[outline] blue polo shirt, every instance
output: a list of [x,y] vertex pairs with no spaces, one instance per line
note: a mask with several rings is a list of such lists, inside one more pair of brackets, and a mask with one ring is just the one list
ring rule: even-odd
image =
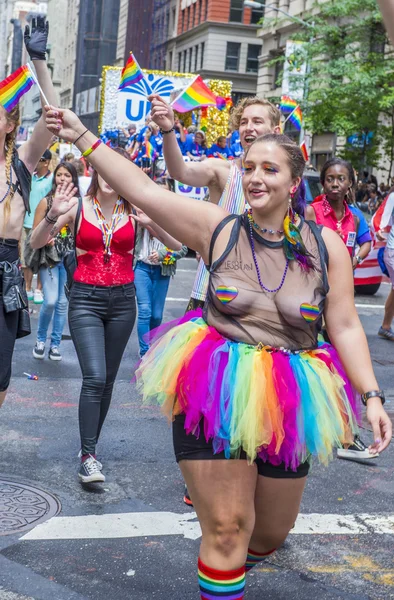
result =
[[53,178],[53,174],[48,170],[47,174],[39,178],[35,172],[32,176],[31,189],[29,198],[30,206],[30,214],[26,213],[24,223],[24,227],[31,229],[33,226],[35,212],[38,205],[43,198],[47,196],[51,189],[52,185]]

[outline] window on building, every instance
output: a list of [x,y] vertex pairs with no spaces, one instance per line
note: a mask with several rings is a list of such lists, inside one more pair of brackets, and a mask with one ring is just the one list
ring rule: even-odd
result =
[[230,9],[230,19],[229,17],[230,22],[235,22],[242,23],[243,21],[243,0],[231,0]]
[[195,52],[194,71],[196,72],[198,69],[198,63],[199,51],[199,47],[197,44],[195,47]]
[[202,16],[202,6],[203,0],[197,0],[198,4],[198,24],[202,23],[201,22]]
[[169,70],[172,70],[173,68],[173,53],[171,50],[169,53],[168,60],[169,66]]
[[190,20],[191,12],[191,8],[190,5],[187,9],[187,15],[186,30],[189,30],[190,28]]
[[271,59],[276,59],[273,70],[273,79],[271,89],[275,89],[281,86],[281,81],[283,76],[284,64],[284,56],[285,54],[283,49],[279,51],[270,53]]
[[185,26],[185,16],[186,10],[184,9],[182,11],[182,15],[181,30],[183,33]]
[[196,10],[197,6],[196,1],[193,5],[192,12],[192,26],[193,28],[196,24]]
[[202,42],[201,47],[201,59],[200,68],[202,69],[204,68],[204,64],[205,46],[205,42]]
[[251,73],[258,73],[258,58],[261,50],[261,46],[253,44],[248,44],[248,50],[247,59],[246,72]]
[[192,71],[192,59],[193,49],[192,46],[189,50],[189,68],[188,70],[190,74]]
[[233,42],[227,42],[226,58],[225,65],[225,71],[239,71],[239,62],[241,46],[241,43]]
[[178,72],[181,72],[182,70],[182,63],[181,65],[182,59],[182,54],[180,51],[178,54]]
[[175,32],[176,28],[176,8],[173,8],[172,11],[172,25],[171,23],[172,32],[176,33]]
[[209,0],[205,0],[205,21],[209,20],[208,19],[208,15],[209,3],[208,5]]
[[251,23],[254,24],[258,24],[263,17],[264,15],[264,7],[261,8],[253,9],[252,8],[251,19]]
[[183,72],[186,72],[187,58],[187,53],[186,49],[183,53]]

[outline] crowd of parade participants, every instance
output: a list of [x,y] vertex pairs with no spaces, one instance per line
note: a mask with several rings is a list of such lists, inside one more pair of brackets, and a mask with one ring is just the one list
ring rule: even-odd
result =
[[[231,112],[231,131],[208,148],[205,133],[194,126],[187,130],[160,95],[151,96],[151,113],[140,132],[133,126],[122,132],[123,148],[116,147],[120,135],[99,139],[69,110],[59,108],[46,63],[45,20],[38,19],[24,38],[41,87],[49,101],[29,140],[16,149],[19,106],[8,112],[0,105],[0,406],[10,385],[12,356],[16,339],[29,333],[28,302],[41,304],[33,357],[61,361],[61,339],[67,319],[82,374],[79,408],[80,439],[78,478],[84,484],[105,482],[105,465],[97,459],[96,447],[110,406],[117,373],[136,320],[140,361],[134,368],[137,388],[144,402],[158,402],[172,422],[175,456],[187,485],[183,500],[195,507],[203,532],[197,572],[202,598],[243,598],[246,573],[281,546],[296,520],[311,461],[327,464],[336,449],[341,458],[376,459],[391,441],[391,422],[384,409],[384,395],[374,376],[367,341],[354,304],[353,270],[367,257],[376,239],[387,241],[383,260],[394,287],[394,189],[373,181],[367,172],[357,176],[351,163],[339,158],[329,159],[320,171],[322,194],[307,206],[303,176],[306,160],[297,144],[281,132],[281,114],[276,106],[259,97],[244,98]],[[198,266],[189,304],[182,318],[161,325],[166,295],[178,261],[190,251],[196,251]],[[208,187],[207,203],[173,194],[174,179],[194,187]],[[391,288],[379,337],[393,342],[394,293]],[[373,442],[368,446],[358,437],[362,403],[372,430]],[[376,212],[385,203],[379,228],[372,235],[364,214]],[[74,145],[80,158],[71,153],[57,160],[57,138]],[[156,160],[166,164],[159,177],[154,168]]]

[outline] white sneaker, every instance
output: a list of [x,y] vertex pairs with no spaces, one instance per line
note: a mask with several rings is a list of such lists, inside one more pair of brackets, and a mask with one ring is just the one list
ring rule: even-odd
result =
[[371,453],[369,449],[360,438],[356,434],[353,444],[347,448],[337,448],[337,457],[339,458],[351,460],[358,460],[375,459],[380,455],[377,453]]
[[34,293],[33,290],[26,290],[27,297],[29,301],[33,301],[34,297]]
[[42,304],[44,300],[43,294],[41,290],[37,289],[35,289],[33,296],[33,300],[34,304]]
[[33,349],[33,354],[34,358],[43,360],[45,356],[45,344],[44,342],[36,341],[35,347]]

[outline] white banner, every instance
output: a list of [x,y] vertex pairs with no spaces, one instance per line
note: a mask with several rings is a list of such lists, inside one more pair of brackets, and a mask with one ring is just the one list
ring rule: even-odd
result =
[[294,41],[288,40],[286,43],[285,59],[282,86],[282,94],[287,95],[296,100],[302,101],[304,97],[305,85],[305,79],[307,64],[307,58],[305,50],[305,43],[298,41]]
[[197,200],[203,200],[208,192],[208,187],[199,187],[197,188],[175,181],[175,192],[180,195],[186,197],[193,198]]

